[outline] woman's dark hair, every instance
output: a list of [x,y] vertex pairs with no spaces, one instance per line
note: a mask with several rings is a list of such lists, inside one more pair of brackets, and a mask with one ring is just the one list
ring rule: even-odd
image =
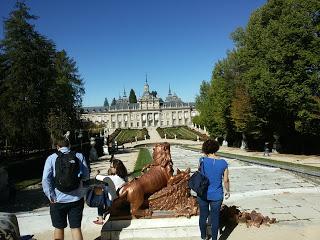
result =
[[219,149],[219,147],[220,147],[218,142],[212,139],[209,139],[205,141],[202,146],[202,152],[205,154],[212,154],[216,153]]
[[127,170],[122,161],[118,159],[113,159],[112,161],[112,165],[116,170],[116,175],[117,175],[122,178],[125,179],[126,179],[128,174],[127,171]]

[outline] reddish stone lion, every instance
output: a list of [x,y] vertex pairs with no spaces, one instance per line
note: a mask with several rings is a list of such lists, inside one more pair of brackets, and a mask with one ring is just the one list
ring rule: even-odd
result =
[[142,210],[141,207],[146,200],[147,200],[149,196],[167,186],[167,185],[175,182],[175,180],[178,176],[173,176],[173,164],[171,158],[170,147],[169,143],[161,143],[155,145],[153,149],[153,162],[144,169],[148,168],[147,172],[138,178],[131,181],[122,188],[119,196],[118,201],[125,200],[130,203],[131,215],[134,217],[151,215],[151,212],[147,210]]

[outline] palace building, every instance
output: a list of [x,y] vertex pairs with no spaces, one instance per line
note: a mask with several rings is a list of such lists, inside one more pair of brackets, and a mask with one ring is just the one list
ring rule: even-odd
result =
[[138,99],[137,103],[129,103],[129,98],[124,90],[123,96],[118,99],[115,105],[107,107],[102,106],[98,107],[84,107],[81,116],[82,122],[92,122],[98,124],[103,124],[107,128],[111,130],[118,128],[133,128],[156,127],[168,127],[185,125],[186,126],[192,126],[192,118],[198,114],[193,103],[185,103],[175,94],[171,94],[170,85],[168,95],[165,99],[165,101],[151,93],[149,89],[149,85],[147,79],[145,80],[143,95]]

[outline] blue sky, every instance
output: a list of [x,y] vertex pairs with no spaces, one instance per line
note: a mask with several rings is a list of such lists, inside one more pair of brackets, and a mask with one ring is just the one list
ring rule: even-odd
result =
[[[28,0],[27,4],[31,9],[31,13],[40,17],[34,23],[37,31],[51,39],[55,42],[58,50],[65,49],[70,57],[76,61],[81,76],[85,83],[85,94],[83,100],[83,106],[101,106],[106,96],[110,104],[113,97],[118,98],[125,88],[128,94],[131,88],[135,90],[137,97],[142,94],[146,73],[151,90],[157,91],[159,96],[163,98],[167,96],[169,83],[173,92],[186,101],[194,101],[202,80],[209,80],[215,63],[226,56],[226,51],[233,48],[233,44],[230,38],[230,33],[240,26],[246,26],[251,13],[266,2],[266,0],[124,0],[94,0],[90,1],[80,0]],[[2,20],[8,16],[14,5],[15,1],[11,0],[0,0],[0,16]],[[3,39],[3,24],[0,24],[0,38]]]

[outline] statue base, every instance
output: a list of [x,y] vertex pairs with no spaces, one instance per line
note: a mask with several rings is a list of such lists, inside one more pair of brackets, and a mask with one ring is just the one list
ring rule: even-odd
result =
[[194,239],[200,237],[200,233],[198,224],[199,218],[198,216],[194,216],[190,218],[182,217],[175,218],[169,217],[171,213],[165,211],[161,211],[157,213],[150,219],[141,219],[119,220],[109,220],[103,227],[101,231],[101,240],[126,239]]

